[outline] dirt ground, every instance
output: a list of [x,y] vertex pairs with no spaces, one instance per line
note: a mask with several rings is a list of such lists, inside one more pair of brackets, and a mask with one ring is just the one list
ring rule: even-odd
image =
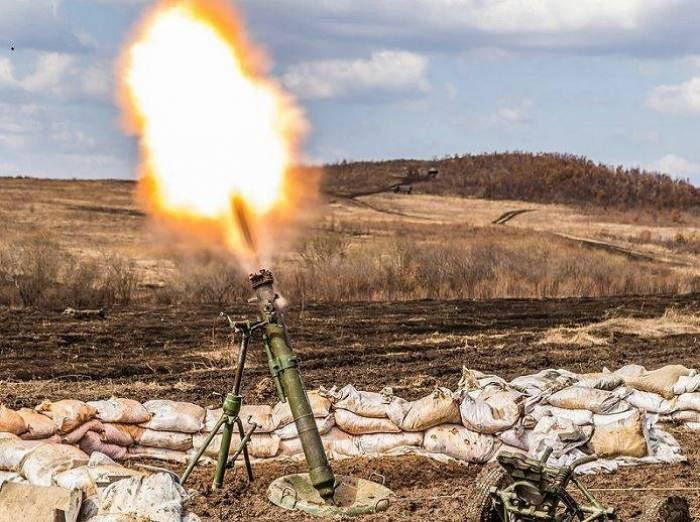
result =
[[[577,371],[592,371],[633,362],[653,367],[672,362],[700,368],[697,335],[678,335],[661,338],[641,338],[631,334],[611,337],[605,346],[586,347],[538,344],[547,328],[583,325],[614,317],[658,317],[671,307],[700,312],[700,295],[593,299],[462,301],[447,302],[361,303],[339,306],[314,305],[288,311],[289,330],[302,361],[302,371],[308,387],[352,384],[373,391],[391,385],[396,393],[407,398],[421,397],[438,385],[456,387],[462,365],[510,378],[547,367],[562,367]],[[140,399],[173,398],[216,406],[233,381],[231,363],[237,350],[216,307],[134,307],[110,311],[106,319],[79,320],[54,312],[0,308],[0,399],[11,407],[32,406],[45,399],[73,398],[92,399],[116,394]],[[398,497],[387,513],[364,518],[368,520],[462,520],[464,497],[480,466],[443,465],[417,456],[378,459],[351,459],[335,463],[336,472],[366,477],[373,472],[382,474]],[[592,488],[630,490],[596,492],[602,501],[618,506],[626,519],[635,519],[647,499],[675,491],[688,496],[696,516],[700,516],[700,492],[683,488],[700,488],[700,444],[691,432],[673,428],[690,461],[684,465],[627,468],[611,475],[585,478]],[[304,516],[282,512],[267,502],[264,493],[272,478],[301,468],[299,464],[269,463],[255,465],[257,481],[246,487],[241,474],[231,475],[224,491],[210,492],[211,467],[197,469],[191,485],[198,491],[191,508],[205,520],[305,520]],[[252,345],[243,392],[248,403],[274,402],[274,395],[261,345]],[[253,310],[243,307],[228,312],[241,319]]]

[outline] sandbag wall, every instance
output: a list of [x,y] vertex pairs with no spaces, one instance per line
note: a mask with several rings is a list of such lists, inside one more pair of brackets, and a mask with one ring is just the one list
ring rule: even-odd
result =
[[[415,452],[440,459],[451,458],[462,462],[481,463],[490,460],[501,448],[538,455],[548,446],[554,447],[554,458],[563,463],[586,453],[600,456],[599,469],[638,462],[677,462],[683,458],[674,438],[662,430],[659,422],[674,422],[700,429],[700,378],[695,370],[673,365],[650,372],[640,366],[627,366],[615,372],[581,375],[562,370],[548,370],[508,382],[494,375],[465,370],[457,391],[441,388],[414,402],[395,396],[389,388],[379,393],[360,391],[351,386],[309,392],[309,398],[330,459]],[[157,399],[141,403],[122,397],[84,403],[76,400],[45,402],[33,409],[13,410],[0,406],[0,480],[27,480],[40,484],[56,483],[64,471],[86,465],[90,455],[99,452],[117,461],[150,458],[184,464],[193,451],[200,447],[220,416],[222,410],[207,410],[194,404]],[[247,430],[253,422],[259,426],[249,445],[250,454],[256,459],[301,458],[303,454],[288,403],[279,403],[273,407],[244,405],[240,415]],[[221,441],[219,435],[207,451],[208,456],[215,457]],[[56,463],[41,457],[42,453],[57,453]],[[238,446],[237,436],[231,445]]]

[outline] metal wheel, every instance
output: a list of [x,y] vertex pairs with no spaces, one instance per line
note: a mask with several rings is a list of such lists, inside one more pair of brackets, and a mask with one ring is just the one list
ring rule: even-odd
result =
[[688,501],[684,498],[679,496],[673,496],[652,501],[648,503],[639,522],[691,522],[692,518],[690,517]]
[[502,488],[507,486],[512,483],[512,479],[498,463],[494,462],[486,465],[480,472],[476,478],[472,489],[465,499],[466,505],[466,513],[465,522],[500,522],[500,518],[493,509],[493,505],[489,490],[493,487]]

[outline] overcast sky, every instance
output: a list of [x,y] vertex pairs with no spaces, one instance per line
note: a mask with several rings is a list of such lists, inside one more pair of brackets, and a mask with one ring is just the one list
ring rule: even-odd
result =
[[[656,169],[700,183],[700,3],[696,0],[240,0],[235,3],[243,13],[254,41],[267,50],[274,63],[273,74],[298,96],[314,128],[304,150],[309,161],[405,157],[428,158],[447,154],[513,150],[575,153],[606,163]],[[0,0],[0,175],[29,175],[46,177],[135,178],[136,150],[134,140],[122,134],[114,98],[113,61],[136,19],[151,2],[147,0]]]

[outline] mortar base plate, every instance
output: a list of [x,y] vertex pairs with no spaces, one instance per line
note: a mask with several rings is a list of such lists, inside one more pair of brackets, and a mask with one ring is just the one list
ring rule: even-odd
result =
[[380,484],[367,480],[344,476],[337,476],[338,485],[335,492],[333,504],[326,504],[312,484],[308,475],[304,473],[284,476],[279,478],[272,482],[268,489],[268,498],[276,505],[288,510],[300,510],[319,517],[356,516],[384,511],[389,507],[392,491]]

